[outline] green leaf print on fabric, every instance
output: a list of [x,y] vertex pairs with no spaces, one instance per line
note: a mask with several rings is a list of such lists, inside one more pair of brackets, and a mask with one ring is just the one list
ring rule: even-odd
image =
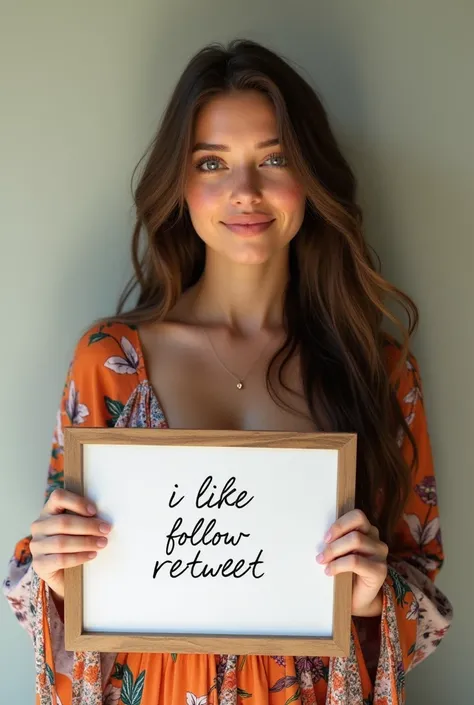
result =
[[48,486],[46,492],[45,502],[47,501],[52,493],[56,489],[62,489],[64,486],[64,471],[49,474],[48,479]]
[[412,592],[409,586],[401,576],[394,570],[389,566],[388,568],[388,572],[392,580],[395,593],[396,601],[399,606],[403,606],[408,603],[405,600],[406,594]]
[[123,664],[116,662],[114,665],[114,671],[111,677],[118,680],[122,680],[124,675],[124,668]]
[[397,669],[397,678],[396,676],[397,690],[400,693],[405,684],[405,674],[404,670],[403,665],[404,664],[400,663]]
[[252,697],[252,694],[240,688],[237,688],[237,693],[239,697],[243,699]]
[[140,705],[141,703],[143,693],[145,677],[146,673],[145,670],[141,672],[135,682],[133,679],[133,675],[129,667],[125,664],[123,671],[123,682],[121,692],[121,702],[125,705]]
[[122,413],[124,408],[124,404],[118,400],[114,400],[107,396],[104,396],[105,405],[111,417],[110,419],[107,419],[107,427],[114,427]]
[[101,332],[97,332],[90,335],[88,345],[90,345],[104,339],[105,338],[110,337],[109,334]]
[[54,685],[55,682],[54,673],[51,668],[47,663],[46,666],[46,671],[48,679],[51,685]]
[[297,690],[295,693],[293,693],[295,694],[285,701],[285,705],[290,705],[290,703],[295,702],[295,701],[300,699],[301,695],[301,690],[299,686]]
[[[60,470],[62,471],[55,472],[51,472],[48,476],[48,480],[51,484],[60,485],[62,486],[64,481],[64,471]],[[61,450],[58,454],[60,454]]]
[[245,656],[242,656],[238,667],[238,670],[241,671],[244,667],[247,659],[247,655],[243,655]]
[[[134,324],[126,323],[128,324],[123,324],[126,325],[129,329],[133,330],[137,330],[137,326]],[[117,325],[113,322],[107,321],[104,327],[111,327],[115,325]]]

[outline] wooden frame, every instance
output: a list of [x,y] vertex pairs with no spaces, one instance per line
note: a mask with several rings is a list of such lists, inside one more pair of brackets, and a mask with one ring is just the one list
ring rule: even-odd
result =
[[[334,577],[333,637],[249,636],[222,636],[187,634],[182,635],[104,632],[86,631],[83,627],[83,567],[65,569],[65,648],[73,651],[207,653],[265,654],[275,655],[344,656],[349,655],[351,612],[352,574],[346,573]],[[356,463],[356,434],[301,433],[285,432],[185,430],[128,428],[114,429],[73,427],[65,429],[65,488],[83,495],[83,449],[86,444],[154,445],[259,447],[268,448],[319,448],[337,451],[337,517],[354,508]]]

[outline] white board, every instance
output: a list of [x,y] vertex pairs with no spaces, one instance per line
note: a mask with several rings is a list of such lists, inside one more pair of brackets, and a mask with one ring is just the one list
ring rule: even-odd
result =
[[[83,565],[83,626],[86,631],[217,635],[332,636],[334,581],[314,559],[324,546],[323,536],[336,518],[337,474],[337,451],[323,449],[141,445],[105,445],[93,443],[83,445],[84,494],[97,503],[99,515],[113,523],[108,545],[95,559]],[[206,534],[205,543],[214,538],[215,545],[202,543],[203,529],[215,519],[214,532]],[[196,577],[205,565],[217,572],[217,576]],[[210,508],[221,496],[221,491],[230,480],[226,501]],[[225,565],[226,575],[233,570],[242,577],[224,577],[218,565]],[[216,531],[233,538],[234,546],[215,535]],[[201,532],[194,534],[193,546],[189,537],[201,519]],[[179,518],[183,524],[167,539]],[[198,552],[203,564],[192,563]],[[175,576],[171,578],[170,569],[173,563]]]

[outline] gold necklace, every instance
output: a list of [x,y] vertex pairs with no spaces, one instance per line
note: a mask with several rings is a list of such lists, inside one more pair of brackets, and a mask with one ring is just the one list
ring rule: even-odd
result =
[[270,344],[271,340],[265,344],[257,357],[253,362],[247,372],[243,377],[239,377],[236,375],[227,367],[218,354],[216,350],[209,334],[206,328],[204,328],[207,338],[210,344],[212,350],[216,358],[219,363],[228,374],[232,376],[237,383],[236,386],[238,390],[244,389],[244,383],[246,379],[254,368],[257,363],[260,359],[267,348]]

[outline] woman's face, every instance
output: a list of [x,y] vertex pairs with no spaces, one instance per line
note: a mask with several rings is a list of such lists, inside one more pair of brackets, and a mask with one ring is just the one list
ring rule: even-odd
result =
[[193,138],[193,147],[188,164],[185,197],[195,230],[208,247],[237,263],[257,264],[265,262],[288,245],[302,224],[305,206],[305,193],[289,168],[279,143],[276,116],[271,101],[258,91],[243,91],[226,94],[215,98],[203,107],[197,116]]

